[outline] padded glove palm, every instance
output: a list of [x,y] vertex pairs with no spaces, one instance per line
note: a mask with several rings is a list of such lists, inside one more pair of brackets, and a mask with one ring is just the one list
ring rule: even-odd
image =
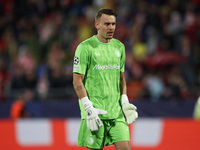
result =
[[138,117],[138,114],[136,110],[137,110],[137,107],[132,104],[129,103],[128,98],[126,94],[123,94],[122,97],[122,109],[126,118],[127,122],[128,125],[133,123]]
[[103,126],[103,125],[99,117],[98,116],[98,115],[102,115],[107,114],[107,111],[94,108],[91,101],[87,98],[89,97],[85,97],[81,99],[81,101],[86,113],[87,122],[87,126],[89,130],[93,131],[97,131],[98,129],[98,125],[99,127]]

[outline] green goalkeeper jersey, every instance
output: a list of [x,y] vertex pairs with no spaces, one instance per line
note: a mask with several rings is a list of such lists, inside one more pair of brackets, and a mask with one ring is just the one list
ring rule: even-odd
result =
[[[124,72],[125,62],[125,47],[120,41],[115,39],[111,39],[109,43],[102,43],[98,40],[96,34],[94,36],[80,43],[75,52],[74,61],[73,72],[85,75],[83,82],[89,98],[95,108],[96,108],[108,111],[107,115],[99,115],[100,119],[114,119],[122,116],[123,114],[120,105],[119,101],[121,96],[120,95],[120,73]],[[87,117],[81,103],[79,99],[79,103],[81,111],[81,118],[84,119]]]

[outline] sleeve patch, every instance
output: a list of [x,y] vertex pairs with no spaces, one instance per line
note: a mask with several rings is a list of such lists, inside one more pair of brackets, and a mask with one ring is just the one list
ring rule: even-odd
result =
[[79,66],[75,66],[74,65],[73,70],[78,70],[79,68]]
[[74,63],[76,66],[79,62],[79,59],[76,55],[74,59]]

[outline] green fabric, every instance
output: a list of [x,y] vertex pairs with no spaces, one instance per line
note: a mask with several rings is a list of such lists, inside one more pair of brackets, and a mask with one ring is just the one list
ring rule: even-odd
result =
[[[108,43],[103,43],[99,42],[96,36],[94,36],[83,42],[77,47],[74,58],[74,63],[73,72],[85,75],[83,82],[87,92],[89,98],[93,104],[94,107],[100,109],[108,111],[107,115],[99,115],[100,119],[112,119],[117,118],[123,115],[121,109],[119,102],[120,98],[120,73],[124,72],[125,62],[125,48],[123,44],[119,40],[113,39]],[[82,119],[86,118],[85,112],[79,99],[79,103],[81,111],[81,115]]]
[[81,122],[78,138],[78,146],[88,147],[94,149],[101,149],[105,146],[111,145],[115,143],[116,142],[126,141],[130,141],[129,129],[126,123],[125,124],[125,120],[122,116],[122,118],[107,120],[102,120],[103,125],[98,131],[92,132],[87,128],[87,123],[86,119],[82,119]]
[[194,109],[194,118],[198,120],[200,120],[200,98],[198,98],[198,100],[196,102]]

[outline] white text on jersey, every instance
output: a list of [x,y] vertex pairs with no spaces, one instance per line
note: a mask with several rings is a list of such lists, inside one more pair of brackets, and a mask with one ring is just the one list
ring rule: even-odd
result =
[[114,69],[120,69],[120,66],[116,64],[112,65],[111,64],[107,65],[99,66],[101,65],[96,65],[93,67],[93,71],[95,69],[101,70]]

